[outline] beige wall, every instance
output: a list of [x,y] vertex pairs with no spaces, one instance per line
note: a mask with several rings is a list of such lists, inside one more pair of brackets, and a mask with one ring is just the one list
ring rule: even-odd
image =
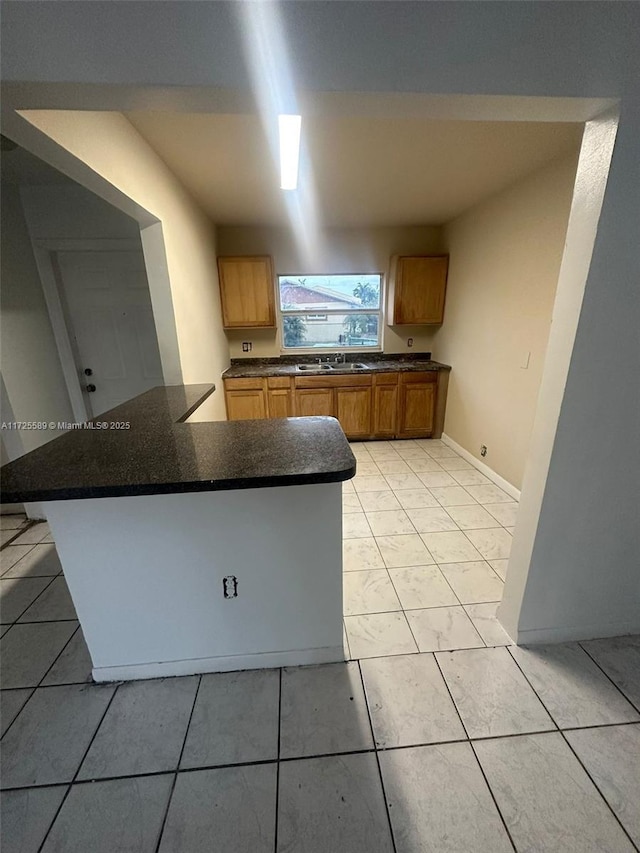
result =
[[[387,276],[390,256],[394,254],[421,254],[441,251],[441,229],[437,227],[416,226],[363,229],[329,229],[325,230],[319,265],[309,269],[301,259],[291,232],[285,228],[251,227],[218,227],[218,253],[222,255],[267,254],[273,256],[276,275],[297,273],[302,274],[381,272]],[[278,334],[272,330],[227,332],[231,358],[280,356],[280,343]],[[424,327],[385,327],[383,344],[386,352],[422,351],[431,349],[434,331]],[[252,341],[254,350],[248,354],[242,353],[241,341]],[[414,340],[413,351],[406,346],[409,336]]]
[[[1,212],[1,264],[0,319],[2,375],[13,416],[17,421],[74,421],[68,394],[20,200],[18,186],[3,186]],[[26,429],[19,432],[23,453],[33,449],[62,434],[56,429]]]
[[444,241],[450,256],[450,263],[444,325],[435,335],[434,356],[452,366],[444,432],[479,459],[482,443],[489,449],[484,462],[517,488],[521,488],[542,373],[577,164],[577,154],[556,161],[475,207],[444,227]]
[[[22,114],[26,119],[136,203],[158,219],[162,228],[183,379],[185,383],[215,382],[219,385],[210,408],[216,419],[225,419],[225,412],[219,374],[228,366],[228,345],[222,329],[216,262],[215,228],[164,163],[122,114],[110,112],[48,111],[29,111]],[[161,353],[164,318],[155,317]],[[155,315],[158,302],[154,298],[154,277],[151,271],[149,276]]]

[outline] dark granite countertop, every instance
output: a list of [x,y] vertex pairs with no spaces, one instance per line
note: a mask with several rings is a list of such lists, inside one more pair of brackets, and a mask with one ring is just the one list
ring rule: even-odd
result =
[[451,366],[432,360],[430,353],[417,353],[415,354],[362,354],[362,358],[355,355],[350,356],[351,362],[365,365],[365,369],[354,370],[347,365],[332,363],[332,370],[302,371],[297,369],[297,364],[312,364],[315,360],[308,355],[296,357],[292,356],[285,356],[281,358],[266,358],[234,359],[228,369],[222,374],[223,378],[243,378],[281,376],[301,376],[320,373],[327,375],[362,374],[384,372],[429,371],[451,370]]
[[[355,476],[355,459],[337,420],[329,417],[185,423],[186,418],[215,390],[215,385],[158,386],[89,422],[95,428],[72,430],[1,468],[1,499],[3,503],[179,493],[340,482]],[[98,422],[130,422],[130,429],[96,429]]]

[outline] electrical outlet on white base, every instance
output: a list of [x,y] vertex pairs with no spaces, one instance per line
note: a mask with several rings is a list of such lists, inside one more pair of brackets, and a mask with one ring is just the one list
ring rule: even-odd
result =
[[251,352],[252,348],[252,342],[242,342],[242,351],[245,352]]

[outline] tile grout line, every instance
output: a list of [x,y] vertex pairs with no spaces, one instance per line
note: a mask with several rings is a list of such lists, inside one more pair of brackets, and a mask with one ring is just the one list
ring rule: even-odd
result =
[[[11,571],[21,560],[28,556],[31,552],[36,546],[34,543],[27,552],[21,557],[13,563],[11,567],[4,570],[0,576],[0,579],[8,579],[6,577],[7,573]],[[3,546],[3,550],[7,546],[12,545],[12,542],[8,542]],[[44,544],[42,543],[35,543],[38,544]],[[24,547],[22,546],[15,546],[18,547]]]
[[43,839],[38,849],[38,853],[41,853],[53,826],[57,819],[76,780],[81,767],[92,745],[119,688],[118,684],[114,690],[97,725],[86,749],[81,758],[70,782],[67,782],[68,787],[59,805]]
[[380,782],[382,793],[393,851],[393,853],[397,853],[396,843],[391,820],[389,806],[381,768],[380,759],[376,741],[376,737],[364,678],[359,659],[356,663],[360,677],[361,684],[365,701],[365,705],[369,722],[376,764],[378,771],[378,777]]
[[[452,744],[466,743],[470,744],[503,740],[527,736],[537,736],[556,733],[556,730],[506,734],[494,736],[454,738],[441,741],[430,741],[385,747],[375,747],[335,753],[322,753],[301,757],[297,756],[281,758],[281,762],[288,763],[304,760],[311,760],[351,755],[369,754],[377,751],[383,753],[411,749],[420,749],[432,746],[444,746]],[[71,784],[79,786],[111,781],[152,777],[173,774],[195,773],[241,767],[264,766],[277,763],[272,759],[265,759],[260,761],[240,762],[234,764],[208,765],[179,769],[175,771],[162,770],[103,777],[99,779],[78,779],[73,782],[49,782],[35,785],[9,786],[2,789],[3,792],[20,791],[53,787],[64,787]],[[575,729],[558,730],[558,734],[564,731],[579,731],[620,726],[640,725],[640,723],[606,724]],[[356,659],[350,663],[359,663]]]
[[469,741],[471,750],[491,797],[509,840],[515,853],[519,853],[517,848],[495,796],[483,767],[482,766],[475,749],[472,741]]
[[343,613],[342,623],[343,627],[343,643],[345,639],[346,640],[348,656],[347,660],[351,660],[351,652],[349,638],[344,615]]
[[33,528],[40,522],[36,520],[31,519],[27,519],[27,523],[24,527],[18,528],[16,533],[9,539],[3,543],[0,547],[0,551],[4,550],[7,547],[14,544],[41,544],[39,543],[15,543],[17,538],[28,530]]
[[[198,680],[191,709],[187,723],[179,755],[176,764],[176,768],[172,773],[173,777],[169,794],[161,825],[159,830],[156,844],[154,850],[158,853],[161,843],[171,803],[173,797],[183,755],[198,696],[199,694],[203,676],[200,673]],[[159,773],[152,775],[161,775],[160,771]],[[124,777],[115,777],[119,779]]]
[[278,711],[278,724],[277,745],[276,768],[276,788],[275,811],[274,844],[274,853],[277,853],[278,847],[279,806],[280,784],[281,741],[282,721],[281,722],[282,710],[282,686],[283,668],[280,666],[279,671]]
[[[17,618],[10,623],[2,623],[6,626],[8,624],[10,629],[17,624],[34,624],[29,622],[19,623],[19,620],[44,593],[49,588],[53,582],[59,575],[51,577],[49,582],[43,588],[20,613]],[[27,580],[30,578],[9,578],[8,580],[14,580],[16,581]],[[51,620],[55,622],[59,620]]]
[[622,824],[587,769],[573,749],[569,741],[565,736],[565,731],[578,731],[595,728],[606,728],[618,725],[628,725],[639,724],[640,721],[628,721],[622,724],[610,723],[593,726],[573,727],[564,729],[560,727],[520,665],[511,652],[509,647],[506,647],[509,652],[511,657],[540,702],[553,723],[555,727],[555,730],[544,732],[536,732],[526,733],[526,736],[533,736],[537,735],[558,733],[576,758],[609,810],[628,838],[635,850],[638,850]]
[[634,850],[638,851],[638,848],[624,826],[598,785],[595,781],[588,769],[570,743],[563,730],[558,730],[564,742],[574,756],[594,787],[597,793],[616,821],[631,844]]
[[[76,635],[81,629],[79,620],[59,620],[62,621],[78,621],[78,625],[60,651],[50,666],[43,675],[35,689],[38,689],[43,686],[43,682],[47,676]],[[94,684],[93,679],[89,682],[79,682],[84,683]],[[21,623],[24,624],[40,624],[38,623]],[[47,685],[50,686],[64,686],[62,685]]]
[[555,727],[555,728],[552,732],[560,732],[560,727],[552,714],[540,695],[523,669],[520,664],[511,652],[510,647],[507,645],[507,651],[525,680],[538,699],[547,714]]
[[[418,643],[415,635],[411,626],[410,620],[407,619],[406,612],[402,611],[407,625],[409,629],[412,638],[417,649],[417,654],[422,654],[420,647]],[[387,655],[386,657],[392,657]]]
[[[31,689],[31,694],[2,735],[0,741],[4,738],[9,730],[16,722],[24,710],[34,694],[36,690],[40,689],[43,685],[42,683],[51,670],[55,665],[80,628],[79,620],[59,620],[62,621],[78,621],[78,625],[69,638],[64,644],[60,651],[42,676],[38,683],[34,686],[10,688],[0,688],[0,697],[3,690],[20,689]],[[73,682],[68,685],[45,685],[43,687],[65,686],[70,686],[73,684],[95,683],[94,682]],[[39,623],[19,623],[22,624],[41,624]],[[18,623],[13,623],[12,627]]]
[[636,706],[635,702],[630,699],[608,673],[583,645],[583,642],[591,642],[589,641],[578,641],[579,646],[605,676],[609,681],[631,706],[636,712],[640,713],[640,706]]
[[[511,652],[511,646],[506,646],[509,652],[511,657],[517,665],[523,676],[536,695],[546,711],[556,726],[556,730],[560,732],[567,730],[567,731],[580,730],[588,728],[600,728],[626,724],[639,724],[640,720],[627,721],[624,723],[613,723],[599,724],[592,726],[560,727],[531,682],[519,663]],[[618,693],[626,700],[633,710],[637,710],[615,683],[611,680],[607,674],[603,671],[603,673],[613,685]],[[592,657],[583,649],[589,658]],[[557,645],[567,645],[565,644],[554,644]],[[583,648],[578,642],[579,647]]]
[[431,653],[433,658],[462,727],[463,731],[465,732],[466,738],[465,742],[469,744],[473,755],[479,768],[503,826],[514,851],[518,852],[507,825],[506,822],[495,797],[476,753],[473,747],[473,743],[470,737],[466,726],[453,696],[446,678],[435,653]]
[[[48,619],[28,621],[8,623],[5,623],[4,627],[12,627],[22,625],[30,625],[49,624],[71,622],[79,622],[78,618],[56,619]],[[56,576],[51,580],[55,580],[57,576]],[[45,592],[46,588],[42,591]]]

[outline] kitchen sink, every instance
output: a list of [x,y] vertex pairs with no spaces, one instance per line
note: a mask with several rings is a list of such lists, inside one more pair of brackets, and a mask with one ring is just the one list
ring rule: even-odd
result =
[[318,372],[331,371],[337,369],[352,371],[367,370],[367,365],[362,363],[323,363],[321,364],[300,364],[296,365],[296,370],[306,372]]
[[296,365],[296,369],[300,371],[311,372],[329,371],[333,369],[332,365],[325,363],[321,364],[302,364]]

